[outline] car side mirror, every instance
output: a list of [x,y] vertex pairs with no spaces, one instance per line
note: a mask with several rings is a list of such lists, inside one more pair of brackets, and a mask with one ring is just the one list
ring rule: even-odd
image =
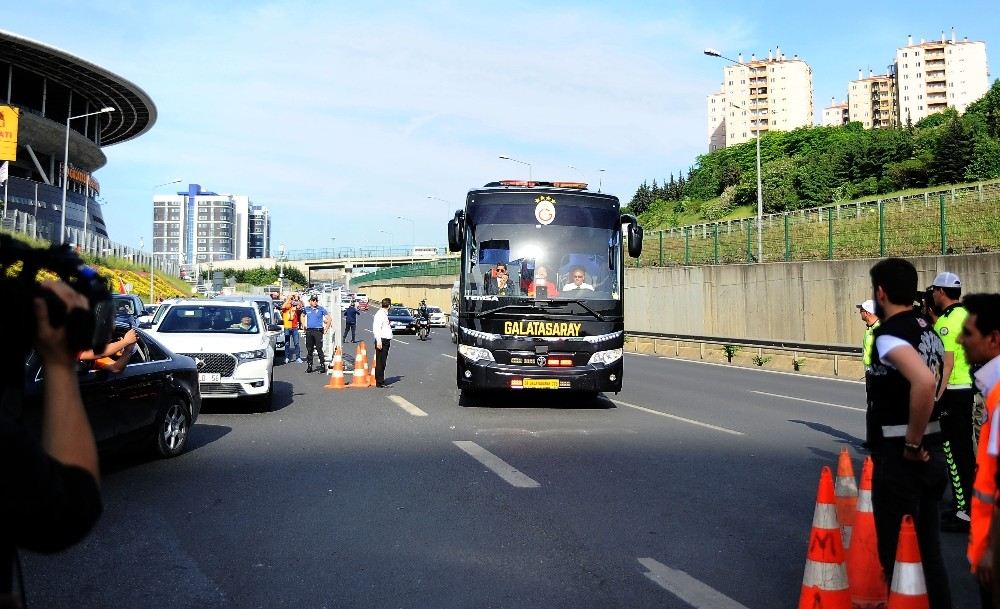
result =
[[138,328],[146,330],[152,329],[152,323],[150,322],[142,322],[138,324]]
[[278,332],[283,330],[283,327],[277,324],[272,324],[268,325],[268,331],[273,332]]

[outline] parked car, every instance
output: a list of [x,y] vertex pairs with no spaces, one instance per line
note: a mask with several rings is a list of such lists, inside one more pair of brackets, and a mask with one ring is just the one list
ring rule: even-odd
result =
[[406,307],[390,307],[388,311],[388,319],[393,333],[408,333],[415,334],[417,329],[415,319],[411,313]]
[[269,323],[254,302],[214,299],[209,301],[187,300],[173,304],[158,324],[155,337],[172,350],[193,357],[198,367],[201,394],[205,397],[220,398],[247,398],[255,400],[260,409],[269,411],[272,405],[274,352],[270,335],[281,327]]
[[151,323],[152,319],[160,305],[158,304],[149,304],[151,305],[146,305],[141,315],[139,315],[136,319],[137,324],[141,327],[145,324]]
[[225,296],[218,296],[213,300],[219,300],[235,302],[242,301],[251,302],[255,304],[266,321],[267,327],[275,324],[279,326],[278,331],[269,331],[268,333],[271,338],[272,348],[277,353],[284,353],[284,332],[281,326],[282,322],[280,307],[282,303],[276,303],[270,296],[260,295],[227,295]]
[[[90,362],[81,362],[77,370],[80,391],[92,430],[101,449],[128,443],[140,442],[159,457],[173,457],[185,451],[189,433],[201,410],[201,399],[196,364],[193,359],[174,353],[153,337],[141,330],[137,330],[138,339],[136,349],[120,374],[97,368]],[[22,411],[27,426],[37,429],[41,427],[44,370],[39,356],[33,352],[26,361],[25,387]],[[115,339],[119,339],[131,326],[127,324],[116,324]]]
[[433,327],[447,327],[447,319],[440,307],[432,306],[427,306],[430,325]]

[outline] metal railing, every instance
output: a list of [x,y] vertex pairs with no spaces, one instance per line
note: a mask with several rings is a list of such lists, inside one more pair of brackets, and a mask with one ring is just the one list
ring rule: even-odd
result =
[[[413,248],[400,246],[343,246],[345,247],[293,250],[287,251],[284,258],[291,261],[323,259],[359,258],[408,257],[412,256]],[[447,255],[447,248],[437,247],[435,255],[442,256]],[[421,254],[417,257],[426,257]]]
[[410,277],[438,276],[451,275],[458,276],[461,261],[456,257],[426,262],[409,264],[383,269],[367,274],[352,278],[352,284],[357,284],[372,281]]
[[[900,256],[960,254],[1000,251],[1000,180],[942,189],[913,195],[854,202],[762,216],[763,261],[767,262]],[[724,264],[756,262],[756,217],[737,220],[697,224],[646,233],[643,254],[636,264],[643,266]]]
[[720,337],[637,331],[626,331],[626,337],[649,339],[653,341],[653,352],[658,353],[656,340],[674,341],[673,355],[679,356],[681,343],[695,343],[700,345],[700,357],[704,359],[706,345],[716,345],[724,348],[728,346],[757,349],[759,357],[764,349],[791,352],[793,359],[798,359],[798,354],[805,353],[832,357],[834,375],[839,377],[840,359],[844,357],[854,360],[859,359],[862,354],[860,345],[827,344],[780,340],[748,338]]

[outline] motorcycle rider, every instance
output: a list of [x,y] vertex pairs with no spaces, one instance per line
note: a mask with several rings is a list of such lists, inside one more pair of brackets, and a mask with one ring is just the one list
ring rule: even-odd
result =
[[429,313],[427,305],[425,299],[421,299],[418,310],[420,315],[426,320],[429,321]]
[[418,313],[420,317],[418,321],[420,340],[424,340],[429,334],[429,312],[425,299],[421,299],[418,309]]

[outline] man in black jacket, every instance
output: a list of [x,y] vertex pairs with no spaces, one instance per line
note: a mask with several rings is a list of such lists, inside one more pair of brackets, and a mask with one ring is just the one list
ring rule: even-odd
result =
[[892,581],[900,525],[904,515],[912,515],[915,525],[931,609],[951,609],[949,584],[940,546],[938,504],[947,482],[947,476],[939,415],[933,398],[943,375],[944,347],[930,323],[912,308],[917,295],[917,272],[911,263],[898,257],[879,261],[870,271],[876,312],[882,323],[876,331],[867,388],[870,416],[867,421],[867,440],[873,459],[872,501],[880,561],[888,581]]
[[[23,592],[15,588],[14,570],[17,548],[40,552],[56,552],[73,545],[87,534],[103,510],[99,490],[99,472],[96,445],[80,396],[75,369],[76,355],[69,350],[65,327],[50,326],[46,304],[36,297],[34,309],[37,325],[35,348],[44,363],[44,394],[41,443],[5,411],[0,412],[0,509],[0,606],[18,606]],[[63,282],[46,282],[42,285],[62,299],[68,310],[75,308],[88,309],[87,300]]]

